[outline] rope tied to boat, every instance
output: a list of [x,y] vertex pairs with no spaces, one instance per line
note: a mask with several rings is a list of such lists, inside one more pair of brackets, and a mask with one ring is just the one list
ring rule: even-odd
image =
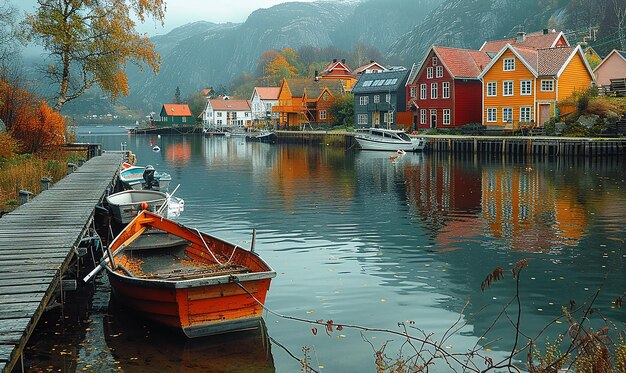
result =
[[207,250],[215,262],[219,264],[221,266],[229,265],[236,251],[239,246],[235,245],[231,254],[227,261],[224,263],[221,262],[212,251],[209,246],[206,242],[201,232],[196,228],[194,228],[194,229],[200,238],[204,245]]

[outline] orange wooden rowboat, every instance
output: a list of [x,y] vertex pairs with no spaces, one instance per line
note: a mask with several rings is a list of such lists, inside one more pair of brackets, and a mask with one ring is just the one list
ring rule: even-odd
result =
[[116,237],[109,247],[107,271],[114,294],[120,302],[155,321],[168,326],[182,329],[185,335],[190,338],[255,328],[259,326],[267,291],[271,280],[277,274],[257,254],[215,237],[198,231],[144,210]]

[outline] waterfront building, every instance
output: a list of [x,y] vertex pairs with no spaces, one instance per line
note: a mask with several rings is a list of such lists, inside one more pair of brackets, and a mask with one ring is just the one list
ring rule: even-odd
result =
[[159,115],[159,120],[152,120],[153,125],[169,126],[186,125],[194,125],[195,121],[193,116],[188,105],[186,104],[163,104],[162,108]]
[[414,65],[406,86],[407,105],[412,114],[412,120],[413,128],[452,128],[471,123],[479,123],[482,119],[481,109],[482,103],[482,86],[478,77],[484,68],[490,63],[491,59],[487,53],[475,50],[471,50],[438,46],[432,46],[420,65]]
[[278,99],[280,91],[280,87],[255,87],[252,94],[250,102],[253,123],[260,123],[264,122],[267,123],[278,120],[278,113],[273,113],[272,108],[273,106],[278,104]]
[[626,79],[626,51],[620,51],[613,49],[594,70],[597,85],[603,90],[611,85],[611,79]]
[[387,71],[388,69],[382,65],[378,63],[373,60],[370,60],[370,62],[359,67],[354,70],[353,73],[357,77],[363,74],[376,73]]
[[533,49],[520,47],[516,45],[506,44],[491,61],[479,76],[483,84],[482,123],[490,129],[509,131],[514,131],[524,127],[542,126],[551,119],[573,111],[573,107],[558,103],[571,97],[573,93],[590,88],[594,80],[594,75],[583,54],[580,46],[569,46]]
[[406,120],[406,101],[405,86],[409,71],[402,67],[376,73],[370,73],[362,74],[353,89],[354,99],[355,128],[368,128],[372,127],[393,128],[407,128],[410,124],[410,119]]
[[278,115],[280,126],[302,129],[330,123],[331,119],[328,111],[332,103],[332,97],[345,93],[344,83],[339,79],[284,78],[281,82],[278,99],[278,105],[272,106],[272,111]]
[[325,67],[318,75],[317,71],[314,78],[316,80],[337,81],[341,82],[344,91],[351,91],[352,87],[356,83],[357,79],[353,73],[352,69],[347,65],[345,58],[340,61],[336,59],[332,59],[334,60]]
[[208,101],[204,111],[202,121],[205,129],[227,129],[242,128],[250,126],[252,116],[249,100],[219,99],[213,99]]

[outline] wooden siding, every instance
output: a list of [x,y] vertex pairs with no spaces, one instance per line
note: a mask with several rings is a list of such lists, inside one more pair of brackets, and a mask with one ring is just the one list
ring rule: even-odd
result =
[[482,94],[482,83],[478,80],[455,80],[452,88],[454,100],[454,110],[452,111],[451,126],[462,126],[471,123],[480,123],[482,119]]
[[615,79],[622,78],[626,77],[626,62],[617,52],[613,52],[608,56],[606,57],[602,64],[598,66],[594,72],[595,73],[596,81],[598,86],[610,86],[610,79]]
[[[415,80],[416,84],[416,97],[415,101],[418,107],[417,118],[418,128],[431,128],[430,120],[430,110],[437,110],[436,128],[449,128],[453,126],[452,119],[454,116],[453,90],[454,80],[445,67],[431,48],[431,50],[424,62]],[[442,96],[443,91],[442,86],[443,81],[450,83],[450,98],[443,99]],[[450,125],[443,125],[443,109],[449,109],[451,112],[451,121]],[[437,99],[431,99],[431,83],[437,83]],[[426,124],[421,124],[419,110],[423,109],[427,110]],[[421,84],[426,84],[426,99],[420,99],[420,88]],[[436,66],[443,66],[443,76],[438,78],[436,76]],[[428,78],[427,70],[431,66],[433,70],[433,78]],[[432,64],[433,56],[438,58],[437,65]]]
[[[570,97],[574,92],[586,90],[591,87],[592,78],[585,66],[582,55],[577,52],[566,67],[562,74],[558,77],[558,101],[564,100]],[[571,106],[559,105],[560,114],[570,113],[573,109]]]
[[[519,122],[520,114],[519,107],[533,107],[530,119],[535,118],[534,95],[536,92],[536,87],[535,78],[532,72],[515,55],[511,50],[506,50],[483,77],[483,106],[482,123],[486,126],[505,126],[502,116],[502,108],[513,108],[512,118],[514,123]],[[522,96],[520,93],[521,80],[532,80],[535,91],[528,95]],[[503,96],[503,81],[513,81],[513,96]],[[503,60],[506,58],[515,58],[515,70],[507,71],[503,71]],[[495,97],[491,97],[487,96],[487,84],[490,82],[497,82],[497,92]],[[487,108],[497,108],[497,122],[487,122]]]

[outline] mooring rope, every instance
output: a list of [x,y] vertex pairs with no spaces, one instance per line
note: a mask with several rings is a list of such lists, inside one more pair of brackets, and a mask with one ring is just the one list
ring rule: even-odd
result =
[[201,239],[205,247],[210,254],[213,259],[221,266],[225,266],[229,264],[234,256],[234,255],[236,251],[239,246],[235,245],[231,254],[227,262],[223,263],[219,260],[209,247],[204,238],[201,232],[196,228],[193,228]]

